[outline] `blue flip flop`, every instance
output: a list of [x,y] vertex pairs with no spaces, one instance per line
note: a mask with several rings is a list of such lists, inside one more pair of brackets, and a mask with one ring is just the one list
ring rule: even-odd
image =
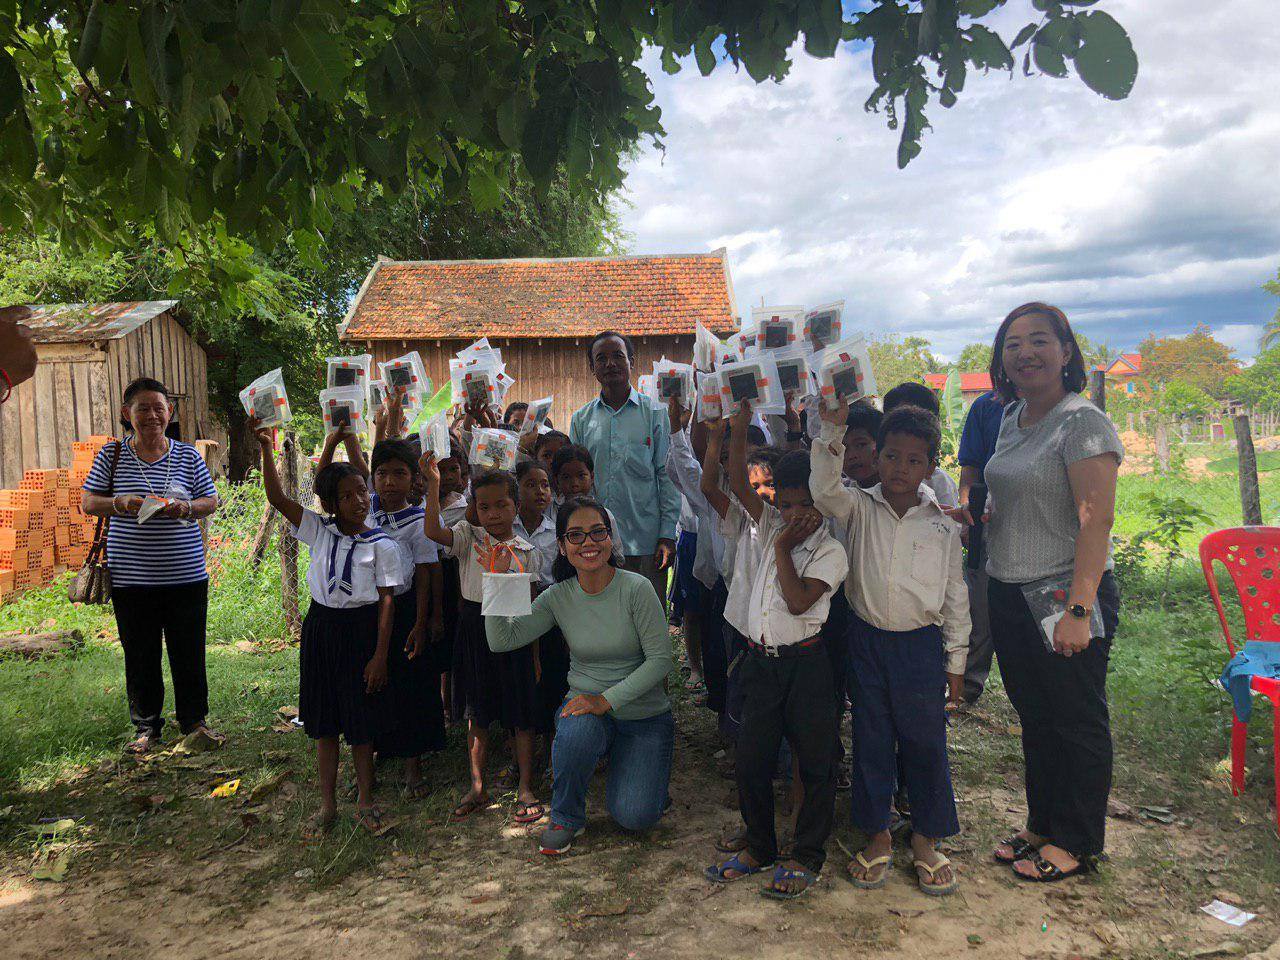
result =
[[[735,854],[730,858],[723,862],[707,867],[704,874],[708,881],[723,884],[733,882],[766,869],[767,865],[757,866],[751,866],[744,863],[740,858],[739,854]],[[731,877],[726,876],[727,871],[736,871],[739,875]]]
[[[760,889],[763,897],[783,901],[797,899],[805,893],[817,883],[821,876],[804,869],[792,869],[778,866],[774,872],[771,884]],[[802,879],[806,885],[797,891],[791,892],[777,889],[776,883],[793,879]]]

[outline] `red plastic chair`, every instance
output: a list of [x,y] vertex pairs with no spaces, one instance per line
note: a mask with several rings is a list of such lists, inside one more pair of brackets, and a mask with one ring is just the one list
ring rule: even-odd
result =
[[[1234,657],[1236,645],[1232,637],[1214,573],[1213,563],[1217,561],[1223,564],[1235,585],[1241,605],[1247,641],[1280,642],[1280,528],[1259,526],[1219,530],[1203,538],[1199,550],[1203,571],[1229,651]],[[1253,676],[1251,683],[1252,690],[1269,698],[1272,704],[1275,727],[1275,749],[1274,764],[1276,783],[1277,829],[1280,830],[1280,680]],[[1233,712],[1233,728],[1231,745],[1233,794],[1238,796],[1244,788],[1244,768],[1247,728]]]

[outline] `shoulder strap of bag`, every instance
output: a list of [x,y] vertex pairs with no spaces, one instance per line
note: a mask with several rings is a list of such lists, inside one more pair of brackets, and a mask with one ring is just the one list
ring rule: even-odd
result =
[[[105,549],[106,535],[109,527],[110,517],[99,517],[95,530],[94,538],[87,561],[97,560]],[[123,442],[116,440],[111,457],[108,476],[108,495],[114,491],[114,480]]]

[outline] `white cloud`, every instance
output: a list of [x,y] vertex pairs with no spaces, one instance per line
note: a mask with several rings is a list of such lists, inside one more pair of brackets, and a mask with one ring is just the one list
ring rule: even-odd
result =
[[[1130,99],[1116,104],[1094,95],[1077,80],[972,75],[958,105],[949,111],[933,104],[923,152],[904,172],[896,169],[896,134],[862,105],[872,85],[868,52],[843,46],[832,60],[816,61],[796,50],[792,72],[782,84],[756,84],[724,63],[707,79],[690,66],[673,78],[648,63],[668,133],[665,153],[646,150],[630,169],[624,220],[637,253],[728,248],[739,307],[744,314],[758,303],[817,303],[843,297],[863,329],[929,335],[940,353],[952,355],[970,340],[986,339],[1005,312],[1030,298],[1057,302],[1089,337],[1128,347],[1152,330],[1169,335],[1206,321],[1245,356],[1255,351],[1257,332],[1278,304],[1259,289],[1280,264],[1280,197],[1274,159],[1280,155],[1280,100],[1274,96],[1274,65],[1280,61],[1280,31],[1269,30],[1275,0],[1225,0],[1208,10],[1198,0],[1109,0],[1104,7],[1126,25],[1138,49],[1141,73]],[[1018,0],[1003,21],[1008,35],[1024,21],[1030,5]]]

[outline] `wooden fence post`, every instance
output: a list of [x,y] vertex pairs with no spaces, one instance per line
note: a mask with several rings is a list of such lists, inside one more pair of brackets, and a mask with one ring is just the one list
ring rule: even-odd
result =
[[[293,536],[281,535],[278,539],[278,547],[281,560],[281,596],[288,634],[292,642],[299,642],[301,633],[301,621],[298,604],[297,540]],[[283,442],[281,480],[285,495],[296,500],[299,489],[297,455],[295,437],[293,431],[288,431]]]
[[1168,434],[1164,420],[1159,420],[1155,427],[1155,449],[1158,467],[1162,473],[1168,473],[1170,463]]
[[1090,372],[1089,377],[1089,384],[1090,398],[1093,404],[1100,410],[1105,412],[1106,408],[1105,383],[1105,373],[1101,370],[1095,370]]
[[1126,430],[1129,432],[1133,432],[1135,427],[1134,415],[1131,411],[1126,414]]
[[1239,483],[1242,506],[1243,521],[1246,526],[1262,526],[1262,518],[1256,456],[1252,435],[1249,414],[1243,413],[1233,417],[1236,436],[1239,468]]

